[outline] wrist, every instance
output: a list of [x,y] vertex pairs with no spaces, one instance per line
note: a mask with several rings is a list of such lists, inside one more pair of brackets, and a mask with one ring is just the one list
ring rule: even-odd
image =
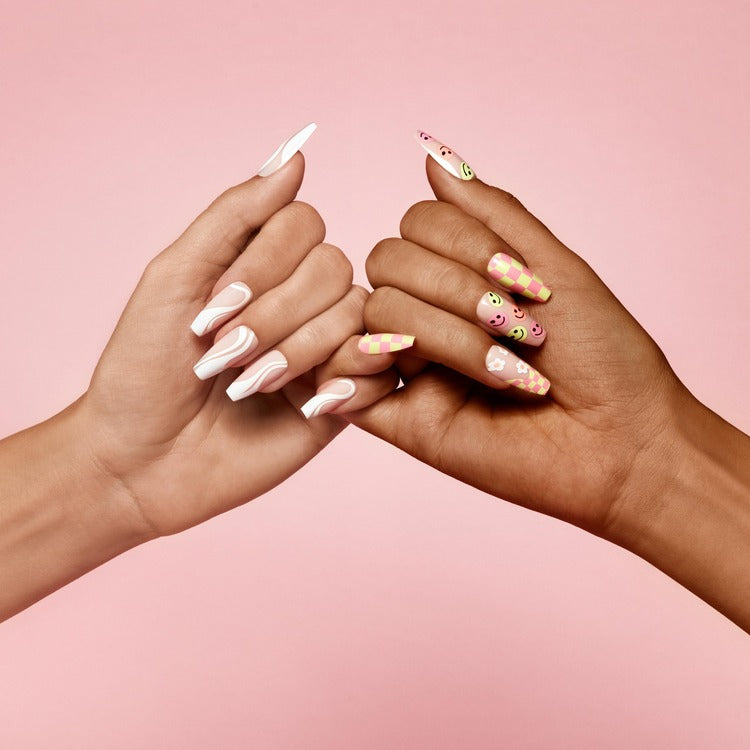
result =
[[0,496],[3,512],[0,522],[0,620],[11,615],[113,557],[153,537],[144,526],[131,500],[115,478],[109,476],[97,466],[85,435],[85,418],[80,400],[54,417],[0,442]]
[[620,500],[605,537],[650,562],[746,629],[750,629],[750,439],[697,401],[686,390],[676,393],[674,404],[668,405],[670,416],[664,423],[670,425],[659,433],[633,470],[631,480]]

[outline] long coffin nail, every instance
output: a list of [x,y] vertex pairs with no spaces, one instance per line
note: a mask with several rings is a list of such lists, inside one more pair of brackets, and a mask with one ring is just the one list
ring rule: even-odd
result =
[[367,354],[376,354],[400,351],[412,347],[415,339],[415,336],[410,335],[387,333],[369,334],[362,336],[358,344],[360,351]]
[[547,393],[550,387],[550,382],[537,371],[510,351],[498,345],[494,345],[488,350],[485,361],[486,367],[489,373],[500,380],[520,389],[543,395]]
[[226,392],[233,401],[237,401],[257,392],[262,388],[277,380],[288,368],[288,363],[284,355],[279,350],[272,350],[254,361],[246,371],[230,384]]
[[218,340],[194,366],[194,372],[199,379],[205,380],[219,373],[240,359],[257,346],[258,341],[254,332],[246,326],[240,325]]
[[356,386],[353,380],[346,378],[342,378],[331,382],[320,389],[317,394],[308,401],[300,408],[306,419],[328,413],[334,409],[352,398],[356,392]]
[[197,336],[201,336],[216,328],[233,314],[247,305],[252,298],[252,293],[249,287],[241,282],[233,282],[224,288],[209,301],[192,322],[190,328]]
[[282,143],[266,162],[262,165],[257,174],[262,177],[268,176],[282,167],[300,149],[315,130],[317,126],[314,122],[309,124]]
[[540,323],[528,317],[526,313],[511,301],[494,292],[487,292],[481,298],[477,306],[476,313],[478,319],[485,329],[493,335],[503,335],[532,346],[538,346],[546,339],[546,332]]
[[498,253],[490,259],[487,269],[489,276],[512,292],[520,294],[534,300],[544,302],[550,297],[551,291],[544,283],[541,278],[517,260],[504,253]]
[[423,131],[416,131],[415,138],[429,155],[448,172],[455,177],[468,181],[475,177],[475,173],[467,163],[457,154],[454,151]]

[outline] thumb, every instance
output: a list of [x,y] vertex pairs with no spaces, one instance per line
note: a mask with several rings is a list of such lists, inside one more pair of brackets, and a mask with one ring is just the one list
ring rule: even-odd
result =
[[421,131],[415,134],[415,138],[429,155],[426,165],[427,178],[437,199],[454,205],[483,223],[519,253],[543,276],[547,268],[558,276],[569,267],[570,272],[580,272],[582,262],[580,258],[559,241],[545,225],[528,211],[517,198],[505,190],[483,182],[465,160],[454,151],[429,135]]

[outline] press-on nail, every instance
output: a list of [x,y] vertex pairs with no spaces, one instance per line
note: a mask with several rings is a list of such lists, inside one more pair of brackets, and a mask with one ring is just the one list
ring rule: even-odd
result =
[[512,301],[494,292],[487,292],[481,298],[476,309],[477,318],[484,328],[493,335],[503,335],[530,345],[539,346],[546,337],[546,332],[540,323],[528,317],[526,313]]
[[278,379],[288,369],[288,363],[284,355],[279,350],[272,350],[254,361],[243,374],[230,384],[226,392],[233,401],[237,401],[251,395]]
[[544,283],[541,278],[517,260],[506,253],[497,253],[489,261],[487,270],[490,276],[501,285],[513,292],[520,294],[534,300],[544,302],[550,297],[551,291]]
[[294,154],[301,149],[301,148],[318,126],[314,122],[309,124],[281,144],[278,148],[271,156],[261,167],[258,171],[258,175],[262,177],[268,176],[276,171],[289,161]]
[[488,350],[485,361],[486,367],[489,373],[500,380],[518,388],[541,395],[546,394],[550,387],[550,382],[537,371],[510,351],[498,345],[494,345]]
[[363,353],[370,354],[376,354],[399,351],[412,347],[415,339],[415,336],[410,335],[387,333],[369,334],[365,335],[359,340],[358,347]]
[[218,340],[195,365],[193,369],[198,379],[205,380],[219,373],[239,360],[258,345],[258,341],[254,332],[246,326],[240,325]]
[[470,180],[475,177],[475,173],[463,159],[451,149],[435,139],[428,134],[422,131],[416,131],[415,138],[430,156],[444,169],[452,175],[463,180]]
[[212,298],[194,319],[190,327],[196,335],[201,336],[216,328],[233,314],[247,305],[252,298],[252,293],[249,287],[241,282],[233,282],[224,288]]
[[308,401],[300,408],[306,419],[328,413],[334,409],[352,398],[356,392],[356,386],[353,380],[346,378],[342,378],[331,382],[320,388],[317,394]]

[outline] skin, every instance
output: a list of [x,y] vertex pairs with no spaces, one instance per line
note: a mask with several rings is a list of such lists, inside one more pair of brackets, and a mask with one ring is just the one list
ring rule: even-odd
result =
[[[375,290],[365,306],[365,320],[369,331],[392,331],[416,335],[415,346],[399,365],[407,382],[404,388],[348,418],[356,424],[445,473],[496,496],[561,519],[633,551],[696,593],[746,630],[750,630],[750,439],[698,402],[679,381],[656,344],[582,259],[562,244],[510,194],[476,180],[464,182],[453,177],[428,158],[427,175],[437,199],[410,207],[400,224],[402,237],[381,241],[368,259],[367,273]],[[546,305],[523,300],[523,305],[551,334],[539,350],[515,346],[516,352],[553,381],[549,394],[543,397],[505,388],[485,370],[484,355],[494,340],[470,317],[477,298],[459,299],[467,288],[479,290],[470,277],[481,275],[491,255],[500,250],[518,257],[554,289]],[[332,377],[335,360],[322,369],[321,377]],[[419,253],[419,264],[409,262],[411,253]],[[456,266],[446,274],[445,257]],[[515,345],[504,337],[498,343],[509,348]],[[394,267],[395,253],[403,260]]]
[[[303,179],[304,161],[299,153],[271,177],[254,178],[225,192],[171,245],[148,265],[99,361],[87,392],[67,409],[43,423],[0,441],[0,619],[6,618],[119,553],[159,536],[178,532],[263,494],[303,466],[348,424],[340,417],[327,415],[308,422],[298,408],[315,393],[311,369],[342,348],[338,361],[346,361],[358,385],[357,396],[340,410],[363,407],[393,389],[397,376],[387,369],[394,358],[357,356],[352,336],[362,330],[362,312],[367,291],[351,286],[352,266],[338,248],[321,243],[325,230],[319,215],[309,205],[292,202]],[[309,374],[274,384],[273,393],[261,393],[234,403],[224,391],[241,370],[235,369],[201,382],[191,367],[214,342],[243,322],[257,330],[260,343],[246,363],[273,346],[285,352],[292,375]],[[198,339],[188,325],[213,294],[236,280],[246,283],[256,294],[250,305],[216,330]],[[304,295],[304,304],[290,305],[297,295]],[[309,275],[324,280],[311,288]],[[379,374],[365,377],[374,366]]]

